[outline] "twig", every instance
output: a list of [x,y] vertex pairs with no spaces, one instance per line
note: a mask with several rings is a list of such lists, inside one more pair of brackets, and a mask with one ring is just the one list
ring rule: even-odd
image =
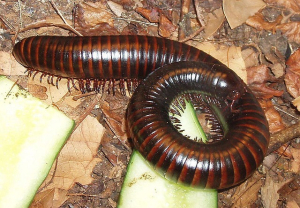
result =
[[85,118],[89,115],[96,105],[100,103],[100,106],[103,101],[105,96],[105,93],[101,98],[101,95],[100,94],[96,94],[95,98],[93,100],[90,104],[86,109],[82,115],[75,121],[76,124],[73,130],[73,133],[76,129]]
[[267,153],[268,154],[269,154],[276,150],[284,144],[294,139],[295,138],[300,136],[300,122],[297,123],[288,127],[283,130],[278,132],[271,135],[269,147]]
[[53,26],[62,28],[70,31],[80,36],[82,36],[81,33],[80,33],[71,26],[63,23],[64,22],[60,23],[56,23],[50,22],[46,20],[41,20],[43,21],[36,22],[29,24],[24,28],[19,30],[19,33],[22,32],[32,29],[38,28],[45,27]]
[[84,36],[73,27],[69,24],[63,16],[60,11],[57,7],[55,3],[51,0],[49,0],[50,3],[54,9],[60,17],[65,24],[70,28],[72,28],[73,33],[75,30],[76,32],[74,33],[80,36]]
[[114,20],[123,20],[129,23],[132,22],[136,22],[142,24],[154,26],[157,26],[157,23],[153,23],[141,21],[132,19],[117,17],[113,17]]
[[7,18],[2,15],[0,15],[0,22],[4,25],[4,29],[8,29],[7,28],[11,30],[15,28],[14,27],[7,19]]
[[50,3],[54,9],[58,14],[65,24],[68,24],[64,17],[63,16],[60,11],[57,7],[55,3],[51,0],[49,0]]
[[23,26],[22,21],[22,11],[21,4],[20,0],[18,0],[19,12],[19,17],[20,21],[19,25],[20,23],[20,28],[24,27]]
[[183,38],[185,39],[179,40],[179,42],[185,42],[193,38],[199,34],[199,33],[205,29],[205,27],[202,27],[200,28],[196,31],[192,33],[192,34],[187,37]]
[[182,0],[182,5],[180,17],[180,24],[181,22],[179,29],[178,40],[182,40],[185,39],[184,27],[185,23],[184,24],[184,19],[186,15],[189,11],[191,0]]
[[276,106],[273,107],[278,111],[280,111],[289,116],[297,120],[298,120],[300,119],[295,116],[287,112]]
[[194,0],[194,4],[196,12],[196,13],[198,20],[203,28],[204,27],[205,27],[206,24],[205,23],[203,20],[204,19],[202,14],[201,16],[201,13],[199,5],[200,4],[199,0]]

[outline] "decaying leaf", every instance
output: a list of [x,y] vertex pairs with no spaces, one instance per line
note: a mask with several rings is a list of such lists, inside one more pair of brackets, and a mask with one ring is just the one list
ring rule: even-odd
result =
[[94,2],[96,3],[88,2],[84,2],[77,5],[76,13],[75,18],[75,23],[76,29],[84,35],[88,36],[89,35],[110,34],[110,35],[117,34],[118,34],[118,32],[114,27],[114,21],[112,12],[109,11],[106,6],[106,3],[102,1],[98,2]]
[[0,70],[0,74],[3,75],[24,75],[24,73],[26,70],[26,68],[19,64],[11,54],[7,52],[1,51],[0,52],[0,64],[1,62]]
[[292,42],[300,43],[300,23],[298,22],[290,22],[281,24],[282,19],[283,21],[283,16],[279,15],[275,21],[274,22],[270,22],[266,21],[262,13],[257,13],[247,19],[246,24],[255,28],[258,30],[265,30],[275,32],[275,30],[279,30]]
[[152,10],[140,7],[139,7],[135,9],[137,10],[136,11],[144,17],[149,21],[153,23],[157,23],[159,22],[159,18],[160,14],[159,13],[156,9],[152,9]]
[[220,9],[217,9],[211,13],[208,14],[208,18],[207,25],[205,28],[205,33],[203,37],[206,38],[207,38],[213,35],[220,27],[223,23],[225,18],[225,16],[223,12],[222,8],[218,8]]
[[153,9],[151,10],[139,7],[135,10],[139,13],[149,21],[153,23],[159,23],[159,27],[158,29],[159,35],[161,35],[163,37],[170,37],[172,34],[176,29],[176,27],[164,14],[160,13],[155,9]]
[[263,200],[264,207],[276,207],[277,202],[279,198],[279,194],[277,192],[278,190],[281,186],[281,184],[274,182],[270,175],[268,174],[267,174],[264,186],[261,188],[262,202]]
[[292,104],[296,107],[299,112],[300,110],[300,96],[296,98],[292,101]]
[[247,207],[247,205],[248,205],[255,202],[258,196],[258,193],[260,189],[262,184],[261,177],[258,173],[257,171],[253,176],[252,176],[246,181],[239,186],[238,185],[237,189],[232,197],[231,197],[233,202],[235,202],[230,206],[233,207]]
[[300,75],[296,74],[293,72],[289,70],[288,69],[285,75],[285,82],[287,90],[290,94],[291,95],[295,98],[299,97],[300,95]]
[[223,7],[224,13],[229,24],[232,29],[244,23],[245,23],[248,18],[256,13],[261,9],[265,7],[267,5],[261,0],[254,0],[250,1],[246,0],[224,0],[223,3]]
[[258,84],[265,83],[269,81],[271,81],[275,82],[276,80],[276,78],[271,75],[267,66],[265,65],[260,65],[258,66],[247,68],[247,76],[248,84]]
[[293,156],[293,158],[291,166],[291,171],[295,173],[300,174],[300,150],[295,148],[291,148],[291,152]]
[[271,82],[276,82],[277,80],[276,78],[271,75],[267,66],[265,65],[261,65],[253,67],[247,68],[247,78],[249,86],[254,93],[255,93],[256,97],[267,99],[271,98],[274,96],[281,96],[283,93],[283,91],[279,91],[269,86],[270,81]]
[[[290,208],[294,207],[298,208],[300,205],[300,176],[298,173],[293,179],[286,182],[278,191],[279,194],[281,198],[286,198],[287,202],[291,204],[290,206],[286,206]],[[298,150],[299,152],[299,149]]]
[[108,11],[104,2],[99,1],[101,2],[97,2],[93,3],[91,2],[87,3],[83,3],[79,4],[78,9],[78,14],[81,16],[80,21],[84,22],[84,24],[88,25],[92,27],[93,27],[101,23],[107,23],[111,26],[113,26],[113,21],[112,14],[109,12]]
[[288,37],[289,41],[293,42],[300,43],[300,23],[298,22],[291,22],[283,24],[277,26],[276,28],[282,31],[284,35]]
[[300,59],[300,51],[299,49],[293,53],[286,62],[287,68],[285,76],[285,82],[287,89],[287,90],[294,98],[298,98],[294,100],[293,103],[298,109],[300,108],[299,105],[299,98],[298,97],[300,96],[300,63],[299,65]]
[[[78,127],[73,133],[61,151],[57,160],[57,167],[53,166],[49,174],[41,187],[45,186],[43,190],[37,194],[36,198],[41,199],[40,194],[45,195],[44,191],[54,190],[54,192],[62,192],[58,195],[54,194],[52,200],[62,202],[66,199],[67,190],[71,188],[74,184],[76,182],[83,184],[87,184],[91,183],[92,179],[90,174],[95,166],[100,160],[99,158],[95,157],[103,135],[105,130],[103,126],[94,118],[88,116]],[[65,190],[63,195],[62,190]],[[41,203],[41,200],[37,200]],[[59,207],[60,203],[58,206],[53,207]]]
[[107,1],[108,6],[109,6],[112,11],[116,16],[120,17],[123,15],[121,14],[126,12],[126,10],[124,10],[123,6],[119,4],[112,1]]
[[284,124],[282,119],[280,115],[276,109],[275,109],[273,104],[271,100],[261,99],[259,99],[259,102],[264,111],[269,124],[269,129],[270,133],[274,133],[284,129],[285,128],[285,124]]
[[[31,87],[28,89],[30,93],[32,93],[39,97],[46,97],[46,99],[43,99],[45,103],[50,104],[52,104],[58,102],[68,91],[67,83],[68,83],[67,79],[63,79],[59,81],[58,85],[58,89],[56,86],[47,83],[47,76],[42,79],[42,82],[40,82],[40,76],[43,74],[39,73],[38,73],[34,79],[33,78],[29,78],[28,81],[28,85],[31,86],[37,85],[46,90],[38,90],[37,92],[36,88],[31,88]],[[55,83],[56,79],[54,76],[54,81]],[[46,93],[46,95],[43,94]]]
[[276,21],[272,22],[270,22],[266,21],[262,13],[256,13],[256,14],[250,17],[246,20],[246,24],[255,28],[258,30],[259,30],[276,31],[276,26],[280,23],[283,17],[280,14],[277,18]]
[[42,100],[46,100],[48,97],[46,93],[47,92],[47,88],[43,86],[35,84],[28,84],[28,90],[33,96],[38,98]]
[[291,11],[296,13],[300,11],[300,7],[299,2],[298,0],[265,0],[265,2],[269,4],[276,5],[283,7]]
[[296,74],[300,75],[300,49],[299,49],[295,51],[289,58],[286,62],[286,64],[288,67],[288,69]]
[[231,69],[246,83],[247,83],[247,73],[245,69],[245,64],[241,53],[241,49],[240,47],[230,46],[230,47],[223,45],[215,45],[209,42],[205,42],[201,43],[197,42],[196,45],[197,48],[211,55],[219,60]]
[[176,26],[174,26],[170,20],[164,15],[161,14],[159,20],[159,26],[158,31],[159,29],[159,33],[162,37],[166,37],[166,38],[171,36],[174,31],[176,30]]

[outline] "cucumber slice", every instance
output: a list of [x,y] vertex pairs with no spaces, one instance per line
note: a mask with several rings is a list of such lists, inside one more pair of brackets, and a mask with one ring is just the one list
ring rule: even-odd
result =
[[4,76],[0,76],[0,124],[1,128],[0,135],[0,207],[19,208],[28,207],[40,185],[46,177],[58,153],[71,133],[74,126],[74,121],[65,116],[63,113],[33,97],[26,91],[22,90],[11,81]]
[[212,208],[217,207],[217,190],[210,189],[196,189],[173,183],[167,180],[160,175],[151,167],[147,163],[138,151],[134,150],[131,156],[126,175],[122,188],[119,201],[118,208],[151,208],[155,207],[164,208]]
[[182,130],[181,134],[188,136],[188,137],[197,141],[201,141],[205,144],[208,140],[207,137],[197,117],[193,104],[185,99],[184,98],[185,105],[185,109],[182,105],[181,108],[183,111],[179,108],[175,106],[173,108],[177,108],[180,113],[182,114],[178,115],[170,113],[170,116],[172,116],[178,119],[181,125],[180,129]]

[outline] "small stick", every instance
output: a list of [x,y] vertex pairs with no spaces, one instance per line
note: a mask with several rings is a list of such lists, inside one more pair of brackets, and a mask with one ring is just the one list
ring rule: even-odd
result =
[[297,123],[286,128],[278,132],[271,135],[270,140],[269,149],[268,147],[267,155],[271,153],[276,150],[284,144],[295,138],[300,136],[300,122]]
[[75,31],[76,31],[76,34],[80,36],[84,36],[83,35],[70,25],[63,16],[60,11],[57,7],[55,3],[51,0],[49,0],[50,3],[54,9],[66,25],[71,28]]
[[[189,7],[190,7],[191,0],[182,0],[182,7],[180,17],[180,23],[184,23],[183,21],[186,15],[189,11]],[[184,25],[180,25],[179,29],[179,33],[178,38],[179,40],[183,40],[185,38],[184,29]]]
[[193,38],[199,34],[199,33],[205,29],[205,27],[202,27],[200,28],[187,37],[186,37],[181,40],[178,41],[182,42],[185,42]]

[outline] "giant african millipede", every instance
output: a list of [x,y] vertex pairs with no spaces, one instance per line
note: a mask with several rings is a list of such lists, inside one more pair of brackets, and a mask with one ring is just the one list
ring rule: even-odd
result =
[[[268,124],[262,109],[251,91],[234,72],[211,56],[198,49],[183,43],[162,38],[146,36],[125,35],[127,36],[70,37],[45,36],[25,38],[14,46],[13,53],[18,62],[27,67],[30,73],[42,72],[42,76],[48,76],[48,82],[54,84],[54,77],[58,81],[62,78],[67,78],[70,82],[79,81],[79,87],[82,92],[103,90],[107,80],[112,86],[112,91],[115,91],[115,83],[118,79],[120,91],[125,94],[125,83],[128,89],[133,91],[138,83],[142,82],[135,91],[129,104],[127,116],[128,130],[135,146],[150,163],[167,178],[176,182],[196,187],[221,189],[230,187],[243,181],[251,175],[261,163],[267,150],[269,139],[269,133]],[[168,114],[172,102],[178,96],[187,93],[195,93],[204,96],[212,97],[220,102],[222,107],[220,110],[223,114],[229,128],[224,134],[223,139],[214,143],[206,144],[194,141],[183,136],[173,125]]]

